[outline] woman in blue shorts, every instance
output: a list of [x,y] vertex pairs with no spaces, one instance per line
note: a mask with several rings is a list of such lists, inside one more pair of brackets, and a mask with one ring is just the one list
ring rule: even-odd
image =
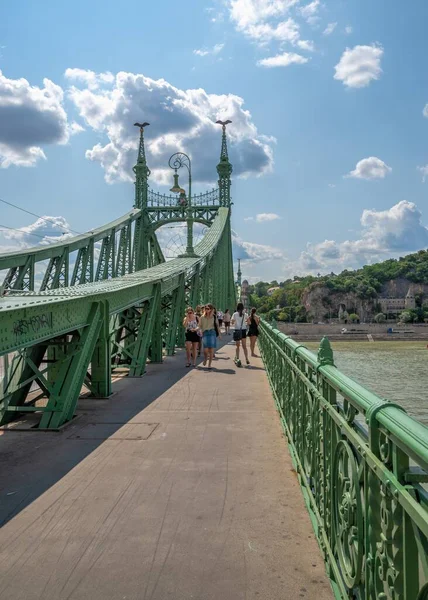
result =
[[211,369],[211,365],[214,353],[214,349],[216,348],[216,326],[218,329],[218,323],[216,323],[216,319],[214,313],[214,308],[212,304],[207,304],[199,321],[199,327],[203,334],[204,358],[203,364],[204,366],[208,363],[208,368]]

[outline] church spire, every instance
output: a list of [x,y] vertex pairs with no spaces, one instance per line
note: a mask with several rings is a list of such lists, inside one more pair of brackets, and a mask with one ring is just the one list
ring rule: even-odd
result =
[[147,198],[148,178],[150,174],[150,170],[147,165],[145,152],[144,137],[144,128],[150,124],[146,122],[142,124],[137,122],[133,125],[140,128],[140,137],[138,155],[136,165],[132,168],[136,176],[135,187],[135,199],[134,208],[143,208],[147,203]]
[[231,182],[230,177],[233,170],[231,163],[229,162],[228,153],[226,131],[226,126],[232,122],[230,120],[224,121],[217,120],[216,123],[222,125],[222,139],[220,161],[217,166],[217,170],[219,178],[218,183],[219,187],[220,201],[220,206],[230,206],[231,203],[230,198],[230,190]]
[[242,275],[241,268],[241,259],[238,258],[238,263],[237,280],[237,285],[240,286],[241,286]]

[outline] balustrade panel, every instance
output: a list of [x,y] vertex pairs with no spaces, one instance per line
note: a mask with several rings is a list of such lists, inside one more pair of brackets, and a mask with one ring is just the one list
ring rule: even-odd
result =
[[365,600],[428,600],[428,428],[409,416],[401,407],[380,398],[340,372],[334,365],[333,354],[327,339],[322,340],[317,356],[262,320],[259,341],[261,352],[293,460],[335,594],[339,598]]

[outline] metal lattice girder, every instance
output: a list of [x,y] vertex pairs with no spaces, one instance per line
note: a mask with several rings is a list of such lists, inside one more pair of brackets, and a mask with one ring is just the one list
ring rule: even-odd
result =
[[91,306],[88,322],[82,330],[74,332],[66,355],[59,370],[57,379],[53,384],[46,407],[43,412],[39,428],[57,428],[67,421],[72,419],[85,377],[98,337],[102,325],[103,313],[101,303],[97,302]]
[[155,284],[153,292],[153,296],[147,305],[141,317],[131,362],[129,376],[140,376],[144,374],[155,322],[159,319],[159,312],[161,300],[161,288],[160,284]]
[[[44,276],[47,280],[45,289],[50,289],[51,274],[46,274],[48,270],[55,274],[59,259],[64,256],[64,251],[68,252],[67,269],[71,270],[70,257],[84,248],[91,248],[96,243],[109,236],[113,230],[117,233],[141,216],[141,210],[135,209],[118,219],[110,223],[85,234],[79,235],[56,243],[15,252],[0,254],[0,271],[6,270],[7,274],[3,282],[0,286],[0,290],[13,289],[27,289],[34,290],[35,283],[34,279],[35,265],[38,264],[38,271],[44,270]],[[86,275],[81,282],[76,272],[74,284],[85,283],[93,281],[94,267],[94,257],[89,253],[92,257],[88,266],[90,280]],[[20,287],[14,285],[15,279],[23,270],[25,274],[24,285]],[[44,265],[44,261],[48,261],[48,269]],[[28,287],[25,285],[28,280]],[[64,270],[65,265],[61,265]]]
[[130,272],[131,258],[131,222],[126,227],[121,230],[120,234],[118,247],[117,252],[117,257],[115,269],[115,277],[122,276]]
[[179,320],[183,318],[184,312],[184,295],[185,291],[184,278],[184,274],[180,276],[178,287],[173,291],[170,313],[169,325],[166,338],[166,350],[168,355],[173,355],[175,352],[175,348],[177,344],[178,329],[181,324]]
[[69,282],[69,251],[68,247],[64,247],[61,254],[50,259],[48,266],[44,275],[41,287],[41,291],[63,287],[67,287]]
[[34,288],[34,256],[29,255],[24,264],[9,268],[9,270],[0,289],[0,295],[2,295],[7,289],[30,291]]
[[[162,360],[162,330],[160,325],[165,317],[167,351],[173,354],[176,342],[182,343],[181,320],[184,313],[185,281],[188,287],[188,296],[204,298],[200,283],[210,292],[227,287],[228,267],[216,269],[218,280],[212,285],[212,266],[218,261],[222,265],[228,244],[227,235],[230,215],[228,209],[220,208],[218,215],[207,233],[195,249],[199,255],[195,258],[181,258],[117,278],[36,293],[30,292],[0,298],[0,356],[17,351],[22,352],[26,359],[21,364],[26,374],[15,368],[15,374],[7,381],[19,381],[19,390],[14,387],[15,399],[11,402],[11,390],[3,391],[0,396],[0,411],[7,420],[21,411],[36,410],[43,413],[41,427],[55,428],[72,417],[81,388],[85,379],[93,394],[104,397],[110,393],[111,346],[115,355],[127,358],[133,373],[142,375],[147,354],[151,348],[151,360]],[[38,385],[40,392],[48,398],[46,407],[35,406],[34,394],[29,389],[33,383]],[[170,297],[170,307],[166,312],[156,308],[158,294],[164,301]],[[118,330],[122,330],[115,345],[111,343]],[[152,311],[158,318],[151,318]]]
[[71,286],[92,282],[94,278],[94,242],[92,238],[88,243],[88,245],[83,247],[78,250],[78,254],[75,263],[71,280]]
[[101,325],[96,343],[91,360],[91,369],[87,376],[90,382],[90,391],[92,396],[99,398],[105,398],[111,395],[111,360],[110,337],[110,319],[108,301],[101,302]]

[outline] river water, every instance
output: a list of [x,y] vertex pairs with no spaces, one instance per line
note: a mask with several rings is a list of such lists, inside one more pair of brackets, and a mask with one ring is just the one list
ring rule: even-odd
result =
[[[428,353],[427,342],[408,341],[382,342],[340,342],[331,342],[334,353],[335,364],[344,373],[380,396],[403,406],[409,414],[428,425]],[[318,351],[318,343],[310,342],[305,342],[305,346],[314,352]]]

